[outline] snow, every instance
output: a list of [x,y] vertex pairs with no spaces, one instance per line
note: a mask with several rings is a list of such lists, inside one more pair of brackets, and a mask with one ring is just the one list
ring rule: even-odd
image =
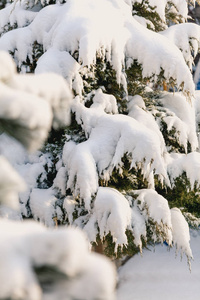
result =
[[172,209],[171,209],[172,229],[173,241],[175,245],[177,250],[176,249],[177,254],[180,250],[182,255],[184,253],[185,253],[188,259],[189,266],[191,269],[191,264],[190,260],[193,258],[191,249],[189,245],[190,239],[189,227],[188,224],[182,214],[179,208],[174,208]]
[[116,114],[106,114],[101,107],[106,108],[103,101],[96,103],[94,107],[86,108],[77,97],[72,109],[76,114],[76,119],[85,131],[87,136],[89,136],[88,140],[77,145],[71,141],[66,143],[63,150],[63,156],[66,158],[65,165],[67,169],[68,177],[67,187],[73,191],[75,196],[80,194],[80,198],[84,200],[86,209],[90,209],[91,196],[97,191],[98,185],[98,175],[106,182],[110,177],[114,168],[121,172],[123,164],[122,159],[125,153],[130,155],[131,164],[130,168],[139,167],[139,164],[142,164],[145,178],[150,181],[148,185],[153,185],[154,181],[151,175],[154,168],[156,174],[158,174],[168,182],[168,179],[164,163],[161,143],[159,137],[155,135],[153,131],[150,130],[132,118],[128,116]]
[[195,112],[194,99],[190,104],[185,98],[182,93],[178,93],[172,94],[165,92],[161,97],[159,101],[162,106],[166,109],[167,115],[163,117],[163,119],[167,126],[168,132],[174,127],[176,130],[175,135],[180,144],[184,146],[185,151],[187,154],[187,145],[189,141],[192,151],[195,151],[198,147],[198,141],[196,131]]
[[[131,37],[128,41],[126,47],[126,56],[128,60],[128,58],[137,59],[139,63],[141,63],[143,67],[142,75],[145,77],[158,76],[160,73],[161,67],[164,71],[164,76],[167,80],[171,77],[177,79],[177,85],[180,86],[184,81],[184,89],[189,91],[194,95],[194,86],[192,78],[188,68],[185,64],[183,57],[181,53],[177,48],[169,39],[158,33],[156,33],[143,27],[143,26],[133,19],[127,25],[131,33]],[[168,60],[168,54],[170,57],[170,63]],[[145,48],[143,43],[145,40]]]
[[16,74],[16,68],[10,56],[7,53],[0,51],[0,61],[2,61],[2,70],[0,86],[1,86],[0,100],[1,110],[0,115],[1,125],[7,133],[11,135],[22,143],[28,150],[33,151],[39,148],[44,143],[51,128],[51,124],[56,129],[70,124],[70,115],[71,103],[73,96],[66,81],[59,75],[55,74],[23,75]]
[[32,190],[29,197],[30,197],[29,202],[30,208],[35,220],[39,220],[39,221],[47,226],[55,226],[55,223],[53,219],[55,216],[55,203],[57,199],[54,195],[54,191],[51,189],[42,189],[34,188],[36,189],[32,189]]
[[[165,9],[167,2],[166,0],[160,1],[154,0],[150,0],[148,1],[150,6],[154,8],[155,10],[159,15],[162,20],[165,21]],[[142,1],[140,0],[125,0],[126,2],[130,2],[130,4],[138,2],[138,3],[142,3]]]
[[[93,240],[94,236],[96,241],[96,236],[87,229],[94,226],[95,222],[99,228],[100,237],[102,240],[110,232],[112,236],[115,243],[115,252],[117,252],[118,245],[126,245],[127,243],[126,229],[130,228],[131,222],[131,210],[129,204],[127,200],[121,193],[114,189],[110,188],[103,187],[99,187],[94,204],[94,208],[92,217],[85,227],[84,229],[88,234],[89,238],[91,234],[91,240]],[[91,226],[92,221],[94,224]]]
[[[0,83],[1,88],[0,101],[1,108],[0,117],[1,121],[5,126],[7,132],[12,135],[23,143],[28,149],[33,150],[37,148],[43,143],[46,138],[51,125],[52,119],[52,113],[50,108],[47,102],[41,98],[35,96],[21,91],[17,92],[5,85]],[[9,122],[10,123],[10,127],[5,124]],[[16,128],[12,131],[12,126]],[[21,131],[23,134],[20,135]]]
[[[60,300],[83,297],[85,299],[91,300],[97,296],[101,299],[110,300],[114,300],[114,292],[116,280],[116,272],[113,264],[106,258],[95,253],[91,254],[88,249],[89,245],[86,237],[79,229],[62,227],[57,230],[51,230],[33,221],[15,222],[0,219],[0,233],[2,245],[0,251],[0,298],[23,298],[28,300],[43,299],[60,299]],[[34,270],[44,266],[47,268],[55,268],[55,272],[51,286],[52,293],[49,293],[44,290],[42,296],[42,290],[37,275]],[[56,279],[56,270],[62,275]],[[94,283],[89,287],[87,282]]]
[[192,71],[194,57],[197,55],[199,47],[200,47],[199,40],[200,33],[200,29],[199,25],[191,23],[187,23],[185,24],[177,24],[176,26],[172,26],[165,30],[165,31],[161,32],[161,34],[170,39],[182,52],[185,60],[189,66]]
[[[138,195],[137,200],[141,204],[138,204],[139,209],[142,211],[142,214],[146,220],[151,219],[158,224],[156,225],[161,227],[162,232],[163,230],[165,240],[167,241],[170,246],[172,242],[172,231],[171,233],[172,228],[171,215],[167,200],[156,192],[155,190],[151,189],[141,189],[143,190],[133,191]],[[155,232],[152,232],[152,239],[156,241],[157,239],[156,229]],[[162,243],[162,238],[161,241]]]
[[189,270],[186,256],[181,259],[179,254],[176,258],[176,249],[173,248],[169,250],[165,244],[161,245],[152,246],[143,251],[143,255],[138,254],[133,257],[122,266],[119,270],[118,286],[117,295],[117,300],[144,300],[148,299],[153,300],[157,300],[161,299],[166,300],[175,300],[180,299],[184,300],[197,299],[199,298],[200,288],[199,282],[200,278],[200,272],[199,267],[200,259],[199,248],[200,232],[195,230],[190,232],[191,238],[191,246],[194,258],[192,264],[191,273]]
[[75,90],[77,94],[81,95],[82,94],[83,84],[79,71],[81,67],[71,55],[66,51],[61,51],[57,49],[53,48],[51,48],[48,50],[38,59],[37,66],[35,70],[35,74],[37,74],[49,72],[53,72],[57,74],[62,75],[67,81],[69,85],[70,89],[74,89]]
[[5,27],[10,25],[11,26],[23,27],[32,22],[37,13],[38,12],[31,11],[27,9],[26,8],[26,2],[24,1],[15,1],[3,9],[0,10],[0,34],[2,34],[4,30]]
[[197,187],[199,186],[200,182],[199,172],[200,168],[200,153],[198,152],[190,152],[192,153],[184,154],[173,153],[167,158],[169,158],[167,167],[170,178],[173,187],[174,181],[174,179],[178,177],[185,171],[186,175],[190,182],[191,187],[191,191],[194,187],[196,183]]
[[163,136],[157,123],[155,119],[151,113],[147,111],[144,101],[142,97],[138,95],[134,95],[136,96],[129,96],[128,109],[128,115],[144,125],[149,129],[153,130],[154,134],[156,134],[158,137],[160,141],[162,152],[166,152],[165,146],[165,142]]
[[[0,49],[13,52],[16,59],[19,65],[29,57],[31,57],[32,46],[35,40],[43,46],[44,52],[50,50],[60,52],[65,51],[72,55],[78,50],[78,61],[81,67],[89,66],[96,62],[96,53],[99,56],[108,60],[116,71],[116,78],[118,83],[123,85],[126,92],[126,78],[123,69],[128,60],[127,69],[130,65],[130,61],[136,59],[143,68],[143,77],[149,77],[153,76],[158,77],[162,68],[164,72],[165,79],[175,78],[179,87],[184,82],[184,89],[189,91],[194,95],[194,86],[191,74],[188,68],[185,64],[182,54],[176,46],[167,38],[146,28],[135,20],[132,16],[131,8],[122,0],[99,0],[91,3],[91,0],[69,0],[63,5],[57,4],[48,6],[39,11],[31,24],[25,27],[13,30],[4,34],[0,40]],[[38,67],[41,73],[40,61],[47,72],[47,67],[42,57],[38,62]],[[76,77],[76,72],[72,63],[69,73]],[[59,66],[63,60],[63,55],[59,55],[56,60]],[[49,70],[59,70],[55,65],[50,65]],[[157,7],[159,12],[164,9],[163,4]],[[176,1],[177,8],[180,8],[179,2]],[[110,15],[112,15],[112,22],[110,22]],[[102,14],[104,17],[104,22],[102,22]],[[51,56],[51,52],[45,55]]]
[[56,130],[60,127],[66,126],[70,124],[70,107],[73,95],[68,85],[64,79],[60,76],[56,74],[52,73],[46,73],[44,74],[40,74],[36,75],[26,74],[27,75],[22,74],[13,76],[12,79],[7,82],[8,86],[19,91],[24,91],[29,93],[40,97],[44,99],[51,105],[53,112],[54,117],[53,122],[53,126]]
[[0,173],[0,203],[11,208],[15,209],[19,209],[19,201],[18,192],[23,191],[25,190],[26,186],[23,180],[18,174],[12,167],[6,159],[1,155],[0,156],[0,166],[1,164]]
[[[199,26],[192,24],[184,24],[172,26],[163,32],[156,33],[146,28],[147,20],[137,16],[132,17],[132,4],[136,0],[69,0],[64,4],[59,3],[42,8],[31,2],[26,3],[22,0],[9,5],[0,12],[0,49],[12,52],[19,69],[29,59],[32,64],[33,43],[38,43],[42,49],[34,75],[17,74],[14,62],[6,52],[0,52],[1,73],[0,78],[0,124],[5,133],[0,136],[0,203],[0,217],[12,219],[16,222],[0,220],[0,237],[2,244],[0,251],[0,298],[25,298],[29,300],[41,299],[48,300],[74,298],[114,300],[114,292],[116,281],[116,274],[113,265],[105,258],[89,252],[89,244],[82,232],[71,226],[80,226],[87,234],[87,238],[93,242],[98,232],[102,241],[109,232],[115,243],[115,253],[120,245],[127,245],[126,229],[131,230],[135,245],[142,251],[142,240],[147,240],[147,229],[151,225],[151,239],[165,244],[163,247],[155,245],[155,250],[170,262],[169,252],[163,252],[166,243],[176,249],[176,255],[186,256],[189,266],[195,251],[191,251],[189,230],[186,220],[178,208],[169,209],[167,200],[154,190],[154,175],[158,175],[158,179],[167,186],[173,186],[175,179],[185,172],[189,180],[192,189],[200,184],[199,171],[199,142],[196,134],[200,109],[198,97],[190,71],[193,60],[192,54],[196,55],[199,47]],[[144,250],[144,267],[141,263],[141,258],[137,256],[128,261],[119,272],[118,299],[124,299],[151,299],[150,290],[154,287],[153,299],[162,298],[164,293],[168,298],[166,281],[155,293],[154,282],[163,277],[169,282],[177,276],[166,268],[166,274],[161,267],[166,264],[157,256],[158,265],[151,259],[150,252]],[[183,93],[163,93],[157,103],[160,107],[160,117],[156,116],[157,111],[149,109],[140,95],[128,95],[125,69],[129,69],[135,60],[141,65],[143,78],[157,79],[162,69],[166,81],[176,80],[178,90],[184,83],[184,90],[191,93],[189,103]],[[67,136],[62,154],[56,165],[57,174],[51,187],[44,186],[47,177],[46,167],[51,168],[53,163],[49,153],[35,152],[44,143],[51,128],[58,129],[69,125],[71,111],[84,132],[86,140],[78,144]],[[89,74],[92,78],[97,57],[109,62],[115,71],[118,85],[122,85],[125,91],[123,100],[128,100],[127,115],[119,114],[118,102],[114,96],[103,92],[103,87],[84,95],[84,82],[81,76]],[[115,170],[123,177],[123,158],[125,154],[130,164],[130,169],[141,169],[143,177],[148,183],[148,189],[132,190],[126,195],[112,188],[99,186],[101,181],[103,185],[107,184]],[[46,266],[52,267],[64,276],[61,282],[57,282],[51,287],[52,293],[43,292],[34,269]],[[175,128],[175,137],[183,147],[186,154],[169,153],[160,130],[161,120],[166,123],[168,132]],[[168,1],[149,0],[166,27],[165,12]],[[187,15],[187,4],[185,0],[172,0],[173,8],[186,19]],[[64,216],[70,227],[51,229],[56,225],[56,216],[59,220]],[[23,216],[33,218],[43,224],[20,222]],[[6,136],[6,132],[23,144],[25,148]],[[147,276],[149,281],[146,285],[149,290],[141,287]],[[177,300],[181,292],[173,286]],[[7,26],[19,27],[5,33]],[[157,267],[160,271],[159,275],[150,273]],[[72,195],[66,196],[66,189],[71,189]],[[187,154],[189,143],[192,152]],[[34,153],[28,155],[24,148]],[[186,275],[182,272],[182,279],[186,280]],[[79,216],[74,220],[75,210]],[[58,199],[61,206],[55,207]],[[20,210],[16,210],[20,199]],[[73,99],[72,89],[77,96]],[[85,105],[88,100],[91,106]],[[137,270],[137,260],[140,264]],[[175,265],[171,262],[172,270]],[[26,182],[27,188],[24,192]]]

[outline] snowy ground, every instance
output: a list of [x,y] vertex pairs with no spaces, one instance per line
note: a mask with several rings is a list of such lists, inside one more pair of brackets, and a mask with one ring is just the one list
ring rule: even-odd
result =
[[125,264],[119,271],[119,280],[120,280],[117,300],[160,300],[158,299],[167,300],[195,300],[200,299],[200,232],[192,231],[191,234],[191,244],[194,260],[192,263],[192,269],[191,274],[188,268],[186,256],[184,256],[181,262],[180,253],[175,259],[175,250],[173,249],[167,252],[167,246],[161,246],[159,245],[154,248],[151,248],[151,251],[147,250],[143,251],[143,257],[136,255]]

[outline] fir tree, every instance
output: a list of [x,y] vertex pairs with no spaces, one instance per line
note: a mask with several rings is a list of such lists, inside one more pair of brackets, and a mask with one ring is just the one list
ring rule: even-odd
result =
[[[78,226],[86,232],[95,250],[99,244],[103,253],[121,261],[139,251],[149,243],[167,242],[170,247],[175,246],[186,254],[189,264],[192,257],[189,241],[189,230],[186,220],[191,224],[194,219],[198,222],[199,214],[199,187],[200,179],[198,173],[200,156],[198,139],[199,125],[199,93],[195,91],[192,75],[192,65],[199,49],[200,26],[188,22],[188,1],[150,1],[97,0],[92,5],[90,0],[69,0],[58,4],[43,2],[16,2],[0,11],[4,18],[0,25],[1,30],[0,49],[12,54],[20,73],[35,73],[54,72],[64,76],[74,96],[71,106],[71,122],[69,126],[56,126],[52,129],[44,146],[35,156],[28,159],[26,167],[30,174],[35,170],[29,189],[25,194],[20,194],[21,212],[23,218],[33,218],[41,221],[48,226],[69,225]],[[10,87],[40,95],[42,90],[33,87],[33,80],[28,80],[20,84],[20,78],[16,76],[6,81]],[[21,171],[24,167],[24,161],[17,169]],[[48,90],[50,86],[48,82],[44,86]],[[18,18],[18,11],[23,18]],[[181,235],[182,229],[186,233]]]

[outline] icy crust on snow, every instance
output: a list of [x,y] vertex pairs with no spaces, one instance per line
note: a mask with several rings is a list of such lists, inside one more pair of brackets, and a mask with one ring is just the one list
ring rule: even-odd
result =
[[67,187],[73,191],[75,195],[80,195],[80,198],[84,200],[87,209],[90,209],[91,196],[96,193],[98,186],[98,176],[105,182],[109,180],[112,173],[115,168],[122,174],[122,170],[123,164],[122,159],[125,154],[130,158],[130,168],[138,168],[142,167],[144,178],[148,179],[150,186],[154,184],[152,174],[157,174],[168,183],[168,179],[164,164],[162,148],[159,137],[155,135],[153,131],[150,130],[134,119],[128,116],[116,114],[108,114],[103,111],[104,103],[95,103],[95,107],[86,108],[80,101],[77,96],[71,109],[75,112],[77,122],[81,125],[87,136],[88,140],[77,145],[71,141],[66,143],[63,150],[64,165],[66,166],[68,177]]
[[[47,229],[35,222],[13,222],[0,219],[0,236],[2,243],[0,251],[0,298],[5,299],[11,298],[27,300],[44,299],[48,300],[55,299],[65,300],[66,298],[70,300],[81,298],[91,300],[97,297],[100,299],[111,300],[115,298],[114,295],[116,276],[114,265],[106,258],[94,253],[90,253],[88,249],[89,246],[85,236],[80,230],[72,228],[60,228],[56,230]],[[40,285],[40,278],[42,282],[49,273],[40,275],[40,268],[49,268],[52,275],[51,293],[46,292]],[[90,281],[90,286],[87,285]]]
[[66,81],[60,76],[56,74],[24,75],[18,75],[16,72],[16,67],[10,56],[5,52],[0,52],[0,62],[2,62],[2,66],[0,78],[1,82],[0,103],[1,107],[0,116],[0,126],[6,132],[18,140],[29,150],[33,151],[40,147],[45,140],[52,125],[56,128],[63,126],[69,125],[70,121],[70,109],[72,97],[72,94]]
[[[31,60],[33,42],[36,41],[43,46],[44,52],[50,49],[62,51],[66,51],[73,55],[78,50],[78,62],[83,66],[90,66],[96,62],[96,55],[106,58],[111,64],[116,71],[117,82],[123,84],[126,91],[126,81],[123,69],[125,65],[128,69],[135,59],[143,66],[143,77],[158,76],[163,68],[165,79],[175,78],[179,87],[184,82],[184,89],[194,93],[194,86],[191,74],[184,61],[183,56],[179,49],[167,38],[146,28],[137,22],[132,16],[130,7],[123,0],[98,0],[94,2],[90,0],[70,0],[62,5],[50,5],[44,8],[39,11],[31,24],[24,28],[15,29],[3,35],[0,41],[0,49],[15,52],[16,49],[15,57],[19,63],[19,65],[29,57]],[[38,63],[38,68],[41,70],[39,63],[46,67],[42,58]],[[58,56],[59,64],[64,59],[60,56]],[[102,22],[102,14],[104,17],[104,22]],[[109,21],[112,14],[112,22]],[[54,64],[53,68],[57,69]],[[52,71],[52,64],[50,68]]]
[[196,24],[191,23],[188,23],[184,24],[177,24],[179,25],[169,27],[168,29],[160,33],[169,39],[182,51],[184,58],[188,65],[190,69],[191,70],[192,70],[194,57],[196,57],[198,50],[200,47],[199,39],[200,35],[200,26]]

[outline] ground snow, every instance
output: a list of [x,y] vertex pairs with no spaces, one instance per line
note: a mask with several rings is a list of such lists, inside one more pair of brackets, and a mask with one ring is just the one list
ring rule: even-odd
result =
[[192,262],[192,269],[190,273],[185,256],[182,261],[179,253],[176,258],[174,247],[169,252],[166,245],[157,245],[148,249],[143,251],[143,256],[137,255],[133,257],[123,266],[119,270],[119,285],[117,295],[117,300],[161,300],[159,299],[168,300],[175,300],[180,299],[184,300],[199,299],[200,289],[199,280],[200,282],[200,270],[199,266],[200,262],[200,253],[199,251],[200,235],[199,231],[191,231],[191,246],[194,258]]

